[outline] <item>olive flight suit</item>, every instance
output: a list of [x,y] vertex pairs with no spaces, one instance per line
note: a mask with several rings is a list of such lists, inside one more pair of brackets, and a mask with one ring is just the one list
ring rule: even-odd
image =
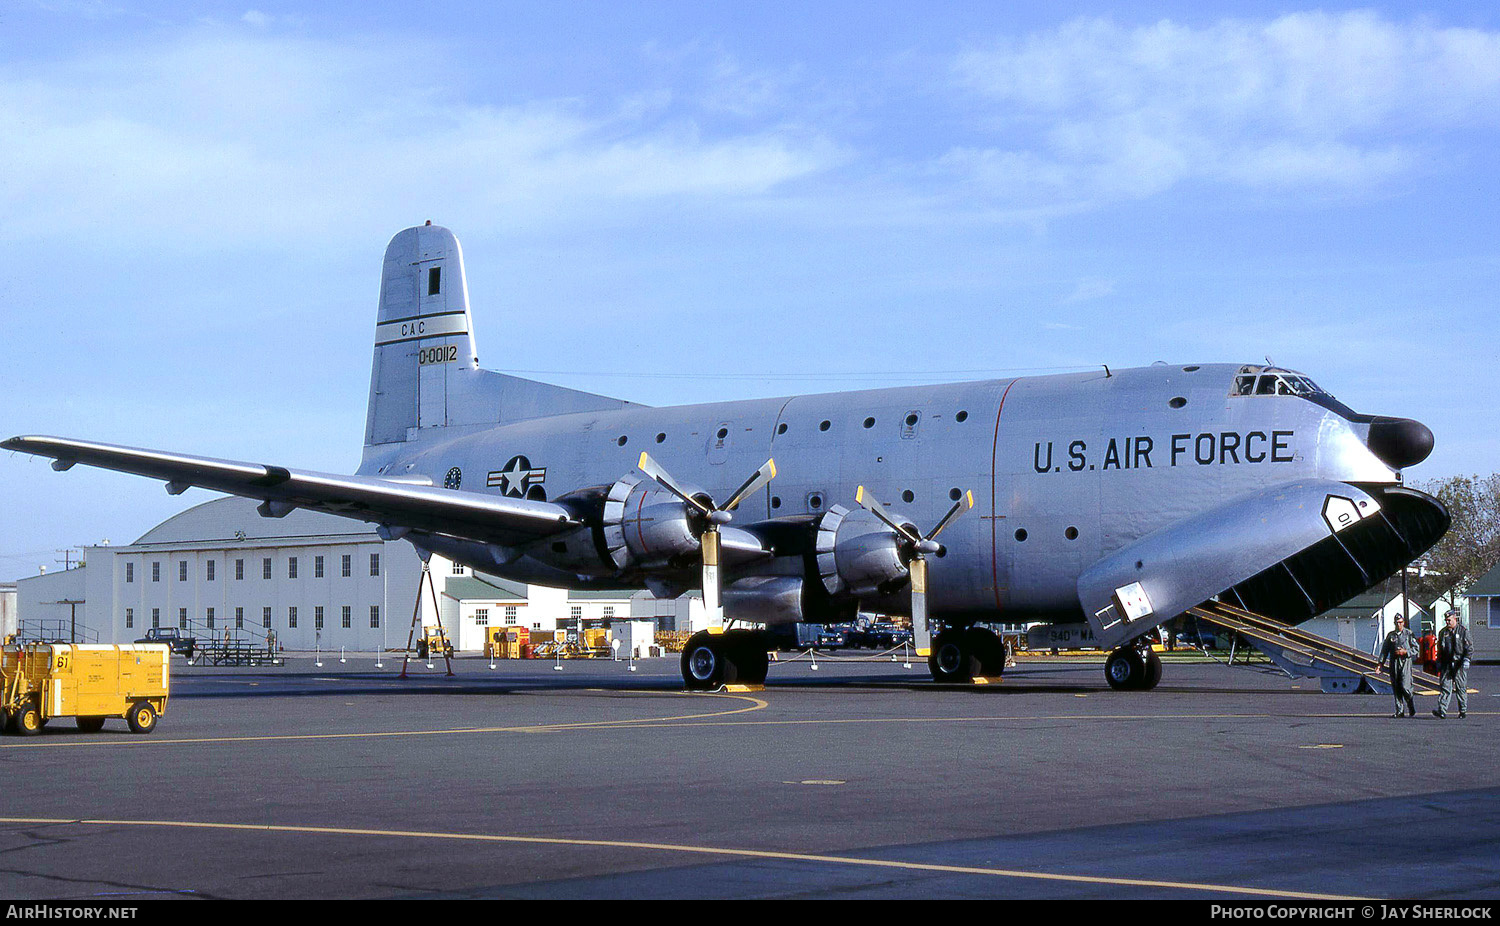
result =
[[1434,712],[1440,717],[1446,716],[1450,697],[1456,693],[1459,715],[1465,717],[1467,710],[1467,671],[1471,662],[1472,648],[1467,630],[1461,623],[1451,630],[1446,627],[1438,634],[1438,667],[1440,679],[1440,691],[1438,709]]
[[[1381,667],[1389,666],[1390,678],[1396,705],[1396,717],[1404,713],[1410,716],[1415,716],[1415,706],[1413,694],[1413,661],[1418,652],[1418,643],[1416,638],[1408,629],[1392,630],[1386,637],[1380,655]],[[1397,656],[1397,650],[1404,650],[1405,656]]]

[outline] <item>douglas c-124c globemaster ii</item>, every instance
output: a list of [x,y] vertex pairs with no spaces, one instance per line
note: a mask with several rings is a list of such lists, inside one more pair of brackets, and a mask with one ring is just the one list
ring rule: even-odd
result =
[[[1151,688],[1161,665],[1142,638],[1155,626],[1213,598],[1287,622],[1302,620],[1376,584],[1429,548],[1448,529],[1449,515],[1435,499],[1401,485],[1400,471],[1429,455],[1433,434],[1415,420],[1357,415],[1300,373],[1250,365],[1179,365],[658,408],[536,382],[478,368],[460,245],[450,231],[430,224],[397,233],[385,251],[363,458],[356,476],[337,475],[49,437],[15,437],[3,447],[53,458],[59,471],[80,463],[166,480],[169,493],[195,486],[262,500],[261,514],[275,518],[301,507],[375,523],[380,534],[512,580],[566,587],[644,587],[669,598],[701,587],[709,613],[753,624],[846,621],[858,610],[912,614],[917,645],[938,680],[959,681],[1003,671],[1003,646],[981,621],[1067,624],[1112,652],[1105,673],[1114,687]],[[682,654],[683,676],[691,689],[765,680],[767,648],[759,630],[696,633]]]

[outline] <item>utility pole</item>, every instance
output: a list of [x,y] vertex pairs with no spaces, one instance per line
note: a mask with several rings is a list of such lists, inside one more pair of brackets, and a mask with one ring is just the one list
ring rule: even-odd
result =
[[86,602],[82,599],[75,600],[71,599],[65,599],[52,603],[65,604],[70,607],[70,643],[77,643],[76,634],[77,630],[76,617],[76,606]]

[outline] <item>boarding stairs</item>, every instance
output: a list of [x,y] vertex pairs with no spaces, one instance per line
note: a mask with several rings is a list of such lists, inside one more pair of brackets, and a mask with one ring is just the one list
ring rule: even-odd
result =
[[[1333,693],[1368,692],[1390,694],[1392,690],[1388,676],[1379,670],[1379,658],[1263,615],[1219,601],[1210,601],[1189,610],[1189,614],[1199,620],[1235,633],[1248,640],[1289,676],[1317,679],[1323,691]],[[1415,690],[1437,692],[1440,683],[1438,677],[1413,668],[1413,681]]]

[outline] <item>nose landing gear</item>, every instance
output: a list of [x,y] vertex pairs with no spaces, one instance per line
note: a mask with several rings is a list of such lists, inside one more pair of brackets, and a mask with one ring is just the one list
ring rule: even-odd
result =
[[1151,690],[1159,683],[1162,673],[1162,665],[1159,655],[1148,647],[1129,645],[1114,649],[1106,661],[1104,672],[1107,681],[1111,688],[1117,690]]

